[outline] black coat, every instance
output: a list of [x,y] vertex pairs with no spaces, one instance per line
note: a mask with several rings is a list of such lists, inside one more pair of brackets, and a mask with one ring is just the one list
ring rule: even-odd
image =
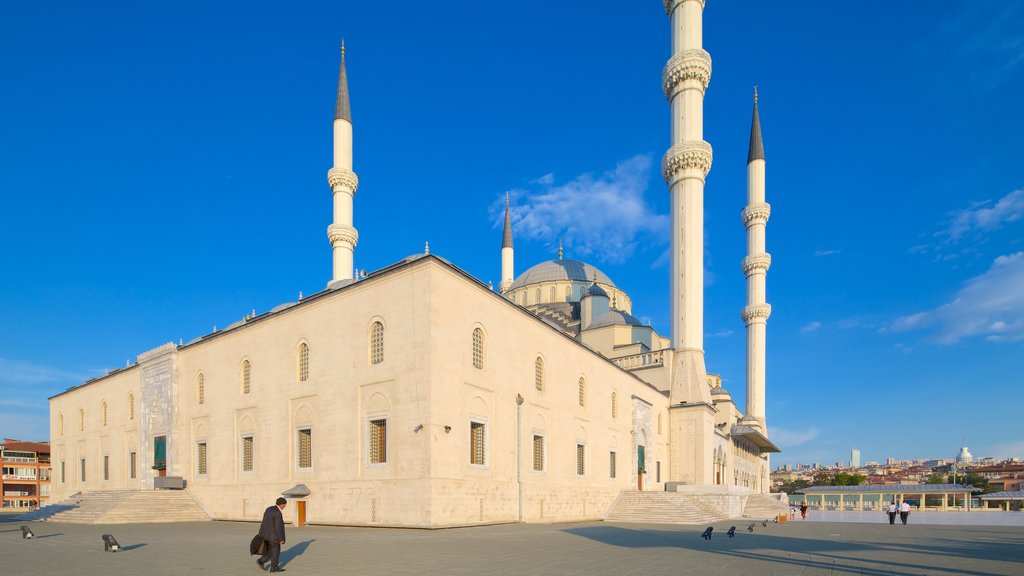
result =
[[260,526],[259,535],[269,542],[276,543],[285,541],[285,529],[282,512],[276,505],[272,505],[265,510],[262,521]]

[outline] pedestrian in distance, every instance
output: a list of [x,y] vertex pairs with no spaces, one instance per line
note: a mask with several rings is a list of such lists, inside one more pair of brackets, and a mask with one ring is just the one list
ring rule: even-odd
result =
[[889,519],[889,524],[894,525],[895,520],[898,510],[898,505],[894,501],[887,507],[887,512]]
[[899,509],[899,513],[902,524],[906,526],[910,511],[910,505],[904,500],[900,505]]
[[281,572],[286,571],[278,565],[281,547],[286,542],[284,524],[282,512],[288,502],[284,498],[278,497],[275,504],[265,510],[260,527],[259,535],[266,541],[265,552],[257,561],[260,569],[265,569],[265,565],[269,561],[270,572]]
[[806,502],[805,502],[801,504],[800,509],[801,519],[806,520],[808,508],[808,506]]

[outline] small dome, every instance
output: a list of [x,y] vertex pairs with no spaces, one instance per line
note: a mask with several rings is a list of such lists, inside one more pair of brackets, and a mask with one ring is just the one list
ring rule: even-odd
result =
[[593,282],[596,277],[597,282],[614,287],[615,285],[609,277],[597,268],[581,261],[568,259],[546,261],[536,265],[523,272],[512,284],[508,290],[514,290],[532,284],[553,281],[566,281]]
[[600,316],[591,323],[587,328],[588,330],[601,327],[615,325],[645,327],[645,325],[638,319],[623,311],[617,310],[612,310]]
[[602,296],[608,299],[609,295],[605,290],[595,283],[590,286],[585,295],[592,296]]
[[720,386],[717,386],[711,390],[710,393],[713,396],[727,396],[731,397],[730,393]]

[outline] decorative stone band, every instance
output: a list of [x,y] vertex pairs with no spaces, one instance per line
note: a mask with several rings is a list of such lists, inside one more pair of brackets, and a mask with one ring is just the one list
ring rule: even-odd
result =
[[[680,5],[687,0],[662,0],[667,14],[669,15]],[[692,0],[699,2],[703,10],[705,4],[705,0]]]
[[342,168],[331,168],[328,173],[328,179],[332,192],[336,193],[340,191],[347,191],[351,194],[354,195],[358,187],[358,177],[353,171]]
[[335,247],[339,244],[346,245],[351,248],[355,248],[358,241],[358,233],[355,228],[347,225],[331,224],[328,228],[328,237],[332,246]]
[[745,229],[753,225],[758,224],[765,225],[770,217],[771,206],[765,202],[760,204],[749,205],[742,211],[741,216]]
[[694,49],[690,50],[684,50],[673,55],[666,64],[662,76],[663,88],[667,99],[671,99],[684,81],[695,80],[699,82],[702,91],[706,90],[710,80],[712,69],[712,61],[709,53],[702,49]]
[[671,184],[678,173],[690,170],[698,170],[702,180],[708,173],[712,163],[712,148],[705,140],[683,142],[672,147],[667,151],[662,160],[662,174],[666,181]]
[[771,313],[771,306],[768,304],[758,305],[748,306],[743,309],[741,316],[745,324],[760,323],[766,323]]
[[749,277],[752,273],[766,273],[770,266],[771,262],[771,254],[763,253],[747,256],[742,263],[742,268],[745,275]]

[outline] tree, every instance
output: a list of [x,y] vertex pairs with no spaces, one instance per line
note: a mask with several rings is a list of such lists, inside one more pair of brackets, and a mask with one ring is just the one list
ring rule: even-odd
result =
[[802,479],[796,479],[782,483],[778,488],[778,492],[784,492],[788,494],[792,494],[811,485],[810,481]]
[[937,473],[932,473],[926,481],[926,484],[944,484],[949,483],[947,477],[941,474]]

